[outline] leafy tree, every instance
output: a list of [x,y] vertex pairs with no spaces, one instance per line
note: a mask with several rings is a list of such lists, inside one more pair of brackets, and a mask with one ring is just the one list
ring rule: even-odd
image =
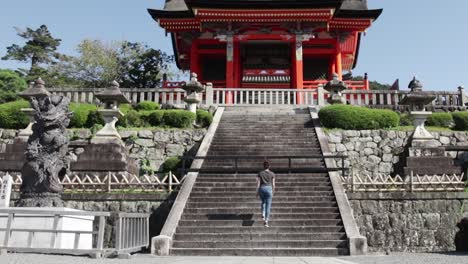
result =
[[57,62],[61,55],[56,51],[61,41],[61,39],[54,38],[48,29],[46,25],[41,25],[40,27],[34,30],[28,27],[26,30],[16,29],[18,36],[26,40],[26,43],[22,46],[15,44],[7,47],[7,54],[1,60],[15,60],[23,62],[30,62],[30,70],[22,70],[23,74],[27,75],[27,80],[31,81],[37,78],[40,74],[44,74],[45,69],[40,66],[43,65],[49,65]]
[[[373,90],[389,90],[392,86],[388,84],[383,84],[377,81],[369,81],[370,89]],[[364,77],[360,76],[355,76],[357,77],[353,77],[352,80],[357,81],[363,81],[364,79]]]
[[167,69],[172,57],[161,51],[152,49],[140,43],[122,42],[116,42],[108,43],[98,40],[83,40],[78,46],[78,51],[80,55],[77,57],[64,57],[60,65],[54,66],[54,71],[59,73],[59,75],[66,76],[70,79],[75,80],[83,87],[106,87],[114,80],[118,81],[122,87],[134,88],[149,87],[157,87],[161,82],[161,71]]
[[17,100],[18,98],[17,93],[25,89],[27,85],[26,81],[16,72],[6,69],[2,69],[4,70],[0,70],[0,103],[4,103]]
[[140,43],[122,42],[122,54],[129,54],[129,56],[122,56],[121,60],[126,66],[127,71],[122,76],[122,86],[125,87],[136,88],[153,87],[157,87],[161,85],[162,71],[167,72],[169,65],[173,59],[173,56],[170,56],[160,50],[156,50]]

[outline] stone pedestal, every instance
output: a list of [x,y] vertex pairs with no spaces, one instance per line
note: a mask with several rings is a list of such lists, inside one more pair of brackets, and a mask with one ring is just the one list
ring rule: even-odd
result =
[[414,122],[415,130],[412,137],[413,141],[428,141],[433,139],[433,137],[431,133],[425,129],[425,121],[426,121],[428,117],[432,115],[432,112],[424,111],[413,111],[409,114],[414,118]]
[[[404,169],[405,175],[410,175],[412,171],[414,175],[424,175],[461,174],[462,168],[454,165],[453,158],[445,156],[445,148],[440,146],[436,147],[427,147],[427,143],[432,142],[436,142],[440,145],[441,144],[434,140],[430,140],[423,143],[426,145],[416,145],[409,148],[408,152],[408,156],[406,159],[406,166]],[[422,141],[417,142],[421,143]]]
[[30,121],[30,122],[26,128],[20,131],[17,138],[22,141],[25,142],[27,142],[29,138],[33,133],[32,127],[35,121],[34,122],[34,118],[35,110],[31,108],[24,108],[20,110],[25,113],[28,117]]
[[[41,215],[41,212],[50,211],[55,211],[59,210],[64,212],[71,211],[75,212],[80,210],[65,208],[52,208],[48,207],[40,208],[26,208],[9,208],[10,211],[21,210],[27,210],[33,212],[27,214],[21,213],[17,213],[11,226],[13,229],[53,229],[54,221],[54,216]],[[46,233],[36,232],[32,238],[32,248],[40,248],[73,249],[75,241],[75,233],[70,233],[66,234],[60,233],[55,237],[55,247],[51,246],[52,242],[52,238],[56,235],[52,233]],[[57,230],[70,230],[85,231],[89,232],[93,231],[93,216],[59,216],[57,224]],[[9,247],[28,248],[29,236],[27,232],[12,232],[9,241]],[[92,234],[81,234],[77,249],[92,249]],[[8,215],[0,211],[0,228],[6,228],[8,219]],[[5,232],[0,230],[0,241],[4,242]]]
[[93,174],[104,175],[109,172],[118,173],[129,173],[138,175],[138,167],[136,162],[137,161],[129,157],[128,151],[123,144],[117,144],[110,143],[106,144],[91,144],[86,147],[84,152],[79,155],[76,162],[72,162],[70,166],[71,173],[86,174]]
[[185,98],[185,102],[186,102],[188,106],[188,110],[196,114],[197,109],[197,105],[202,101],[202,94],[201,94],[194,92],[193,92]]
[[99,131],[96,134],[91,141],[92,144],[119,144],[123,145],[121,138],[115,126],[119,118],[123,116],[123,114],[120,110],[116,109],[102,109],[98,111],[100,112],[105,122],[105,126]]
[[0,153],[0,167],[2,171],[11,172],[20,172],[22,168],[25,161],[25,153],[27,145],[27,142],[22,139],[16,138],[12,144],[6,144],[6,148],[4,153]]

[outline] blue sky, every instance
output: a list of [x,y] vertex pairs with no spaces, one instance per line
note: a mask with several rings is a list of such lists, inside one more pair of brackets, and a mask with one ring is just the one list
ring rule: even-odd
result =
[[[380,18],[367,33],[362,42],[358,66],[353,73],[357,75],[368,72],[370,79],[391,84],[396,78],[400,78],[400,86],[405,88],[413,75],[417,75],[428,90],[454,90],[460,85],[468,86],[468,22],[465,15],[468,8],[468,0],[435,1],[431,0],[389,0],[385,1],[369,0],[370,8],[383,8],[384,12]],[[77,1],[55,0],[15,0],[2,3],[0,22],[0,56],[5,55],[7,46],[21,42],[13,27],[25,28],[29,27],[36,28],[42,24],[46,24],[55,37],[63,39],[59,51],[66,54],[74,54],[76,45],[83,39],[92,38],[110,41],[124,40],[144,42],[150,46],[172,53],[171,41],[146,12],[146,8],[162,8],[164,0],[83,0]],[[0,61],[0,68],[28,67],[14,62]]]

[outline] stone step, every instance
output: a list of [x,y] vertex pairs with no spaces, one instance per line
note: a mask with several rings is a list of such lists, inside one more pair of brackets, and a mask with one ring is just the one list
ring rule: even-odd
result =
[[[183,220],[232,220],[255,221],[262,221],[262,215],[258,213],[254,214],[253,213],[241,214],[232,214],[234,213],[226,214],[213,213],[201,214],[191,214],[185,213],[182,217]],[[339,213],[277,213],[271,215],[271,219],[278,220],[301,219],[341,219]]]
[[[247,183],[252,184],[256,182],[257,177],[255,176],[247,178],[230,178],[224,177],[226,178],[218,177],[200,177],[200,175],[197,179],[197,183],[227,183],[225,184],[232,183]],[[276,183],[319,183],[331,182],[328,176],[305,177],[304,178],[292,177],[290,178],[285,176],[281,176],[275,175]]]
[[[258,213],[258,208],[254,209],[248,208],[239,209],[241,208],[185,208],[183,213],[192,214],[205,214],[209,213],[218,214],[247,214]],[[293,207],[295,208],[287,207],[278,207],[274,205],[271,210],[272,215],[278,214],[293,213],[339,213],[339,209],[336,207],[312,207],[308,208],[304,207]]]
[[259,240],[237,241],[185,241],[175,240],[173,244],[173,248],[214,248],[219,249],[224,248],[228,249],[235,248],[312,248],[343,248],[347,247],[347,240]]
[[[257,221],[253,220],[185,220],[183,219],[179,221],[179,226],[194,226],[201,227],[203,226],[232,227],[250,226],[257,227],[263,227],[264,223],[262,220]],[[341,219],[277,219],[273,219],[269,222],[270,226],[315,226],[319,225],[334,226],[338,226],[342,225]]]
[[219,234],[217,233],[256,234],[260,232],[263,234],[270,234],[291,233],[304,234],[325,232],[330,233],[343,232],[345,231],[343,226],[331,225],[333,226],[320,225],[322,226],[271,226],[268,228],[263,228],[259,229],[258,227],[244,226],[239,227],[237,226],[233,227],[197,226],[190,227],[184,226],[178,226],[176,232],[176,233],[202,233]]
[[223,249],[195,248],[186,249],[176,248],[171,248],[171,254],[177,256],[276,256],[326,256],[349,255],[349,250],[346,248],[251,248]]
[[327,233],[329,232],[311,233],[264,233],[263,230],[250,233],[176,233],[174,239],[182,241],[196,241],[194,240],[203,241],[236,241],[243,242],[241,241],[278,240],[287,240],[291,241],[298,240],[342,240],[346,239],[346,234],[343,232]]
[[[189,200],[186,205],[186,208],[230,208],[228,209],[235,208],[241,209],[244,208],[255,208],[257,209],[261,206],[261,202],[258,200],[254,202],[225,202],[227,203],[219,202],[193,202]],[[335,202],[330,201],[310,202],[309,201],[303,202],[282,202],[280,201],[276,202],[273,197],[273,207],[292,207],[290,208],[299,207],[333,207],[337,206]]]
[[[224,193],[238,192],[255,193],[256,191],[256,186],[246,187],[199,187],[195,185],[193,189],[193,191],[213,192],[226,192]],[[292,187],[287,187],[277,188],[278,191],[295,192],[309,192],[309,193],[317,191],[333,191],[332,186],[296,186]]]
[[[331,182],[286,182],[276,181],[276,188],[279,189],[285,187],[313,187],[318,186],[316,187],[327,186],[331,186]],[[256,183],[254,182],[237,182],[233,183],[233,182],[229,183],[221,182],[210,182],[212,183],[206,182],[199,182],[194,186],[199,187],[230,187],[228,188],[235,187],[250,187]]]
[[[296,192],[292,193],[288,191],[282,191],[280,188],[279,190],[275,190],[274,197],[278,197],[299,196],[321,196],[323,197],[334,196],[334,192],[332,191],[319,191],[309,192],[311,191]],[[246,192],[242,191],[236,192],[219,192],[213,191],[209,192],[201,191],[193,191],[190,197],[226,197],[226,195],[229,195],[229,197],[244,197],[246,196]],[[255,192],[251,192],[247,194],[254,195],[255,195]]]
[[[242,196],[227,196],[221,197],[217,196],[213,197],[212,196],[198,197],[190,197],[190,201],[195,202],[250,202],[254,202],[259,199],[254,195],[246,195]],[[275,194],[274,199],[275,202],[286,202],[313,201],[335,201],[334,196],[279,196]]]

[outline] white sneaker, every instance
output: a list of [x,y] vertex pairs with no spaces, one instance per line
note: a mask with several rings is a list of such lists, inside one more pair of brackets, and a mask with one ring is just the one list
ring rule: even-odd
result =
[[265,221],[264,225],[265,227],[269,227],[268,221]]

